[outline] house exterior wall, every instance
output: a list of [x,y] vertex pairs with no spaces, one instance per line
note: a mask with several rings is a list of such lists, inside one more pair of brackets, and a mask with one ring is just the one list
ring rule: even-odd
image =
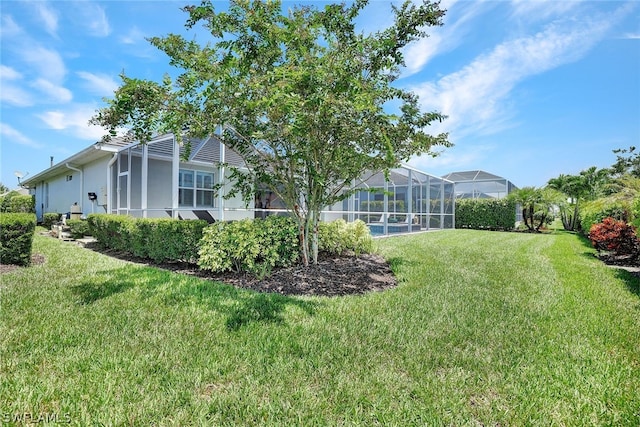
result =
[[[75,202],[79,205],[84,215],[94,212],[105,212],[99,205],[105,200],[100,198],[106,188],[106,173],[109,157],[105,156],[105,158],[99,159],[81,167],[76,167],[81,171],[66,168],[54,177],[43,180],[37,183],[33,192],[35,196],[36,212],[39,221],[43,221],[43,213],[59,213],[63,214],[70,212],[70,208]],[[99,198],[94,205],[88,198],[88,192],[95,192]]]
[[[156,145],[123,147],[116,156],[112,151],[85,150],[67,161],[80,165],[83,160],[98,159],[77,167],[64,162],[42,173],[41,182],[29,184],[35,197],[38,219],[43,220],[42,215],[49,212],[68,213],[72,204],[78,203],[84,215],[105,212],[130,215],[135,217],[164,218],[171,216],[194,220],[200,214],[199,210],[207,210],[214,219],[226,221],[287,214],[281,201],[271,193],[258,192],[254,201],[247,206],[239,193],[227,199],[232,190],[231,171],[218,164],[215,156],[204,159],[193,158],[189,161],[179,161],[174,140],[164,138]],[[403,166],[390,171],[388,178],[385,174],[365,172],[359,185],[361,189],[346,199],[323,210],[320,220],[329,221],[341,218],[349,222],[359,219],[365,221],[375,235],[426,230],[436,228],[453,228],[455,212],[455,186],[453,182]],[[200,153],[212,152],[221,159],[225,159],[223,145],[212,147],[204,143],[199,146]],[[220,190],[212,196],[211,177],[215,185],[222,184]],[[98,198],[94,203],[89,200],[88,193],[96,193]],[[185,174],[179,170],[194,170],[194,174]],[[190,206],[180,206],[178,201],[186,202]],[[147,180],[143,179],[146,168]]]
[[[48,185],[48,203],[45,202],[43,213],[65,213],[70,211],[70,207],[75,201],[81,206],[81,200],[79,200],[80,190],[80,175],[77,171],[67,170],[65,172],[43,183],[43,186]],[[68,180],[68,176],[71,176],[71,181]],[[37,199],[35,203],[41,203]]]

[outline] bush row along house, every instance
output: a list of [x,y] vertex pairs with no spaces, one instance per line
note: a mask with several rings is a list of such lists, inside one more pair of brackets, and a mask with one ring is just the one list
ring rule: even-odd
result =
[[[45,212],[68,213],[71,205],[84,215],[95,213],[110,213],[152,218],[206,219],[210,222],[260,217],[272,214],[287,214],[281,202],[268,191],[260,192],[251,206],[247,206],[240,196],[227,198],[232,186],[227,165],[242,167],[244,163],[238,154],[224,145],[215,135],[202,140],[191,140],[190,151],[178,144],[173,134],[156,136],[147,144],[125,142],[124,138],[114,138],[110,143],[97,143],[21,182],[35,196],[37,217],[41,221]],[[388,234],[454,227],[456,188],[452,180],[431,175],[407,166],[392,169],[386,179],[383,173],[364,173],[360,181],[353,184],[361,190],[339,203],[328,207],[322,213],[322,220],[329,221],[340,218],[350,221],[360,219],[366,222],[374,235]]]

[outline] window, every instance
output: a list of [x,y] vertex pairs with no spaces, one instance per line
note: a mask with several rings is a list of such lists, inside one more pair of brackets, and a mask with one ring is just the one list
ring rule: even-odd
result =
[[185,170],[181,169],[179,172],[179,207],[214,207],[214,174],[209,172],[196,171],[192,170]]

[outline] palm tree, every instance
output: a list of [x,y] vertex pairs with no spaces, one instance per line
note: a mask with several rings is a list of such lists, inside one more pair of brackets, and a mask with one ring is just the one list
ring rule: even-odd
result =
[[559,177],[550,179],[547,184],[548,188],[558,191],[567,197],[563,200],[558,200],[558,205],[560,209],[560,214],[564,229],[568,231],[576,231],[580,224],[579,219],[579,207],[580,201],[585,195],[587,191],[585,181],[582,176],[574,176],[561,174]]
[[609,181],[610,171],[609,169],[598,169],[594,166],[582,171],[581,170],[579,177],[582,179],[581,186],[586,193],[584,197],[588,200],[594,200],[604,195],[607,185]]
[[541,227],[546,221],[549,215],[550,209],[554,202],[551,194],[539,188],[531,187],[524,187],[509,194],[508,197],[521,206],[523,219],[525,225],[530,232],[539,232]]

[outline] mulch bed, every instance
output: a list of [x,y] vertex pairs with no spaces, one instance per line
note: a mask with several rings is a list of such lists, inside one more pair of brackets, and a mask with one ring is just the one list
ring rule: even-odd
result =
[[258,278],[251,274],[230,272],[216,273],[199,269],[195,265],[184,263],[166,263],[156,264],[145,259],[137,258],[125,253],[101,249],[96,245],[88,245],[86,248],[133,263],[165,269],[173,272],[190,275],[209,280],[222,282],[241,288],[250,289],[261,292],[268,292],[289,295],[340,296],[346,295],[361,294],[374,291],[380,291],[397,286],[397,281],[386,260],[381,256],[374,254],[367,254],[359,256],[319,256],[318,264],[306,267],[299,265],[283,268],[274,269],[268,277]]
[[622,256],[604,252],[596,254],[596,257],[606,264],[610,266],[624,269],[628,271],[635,276],[640,277],[640,258],[629,255],[624,255]]

